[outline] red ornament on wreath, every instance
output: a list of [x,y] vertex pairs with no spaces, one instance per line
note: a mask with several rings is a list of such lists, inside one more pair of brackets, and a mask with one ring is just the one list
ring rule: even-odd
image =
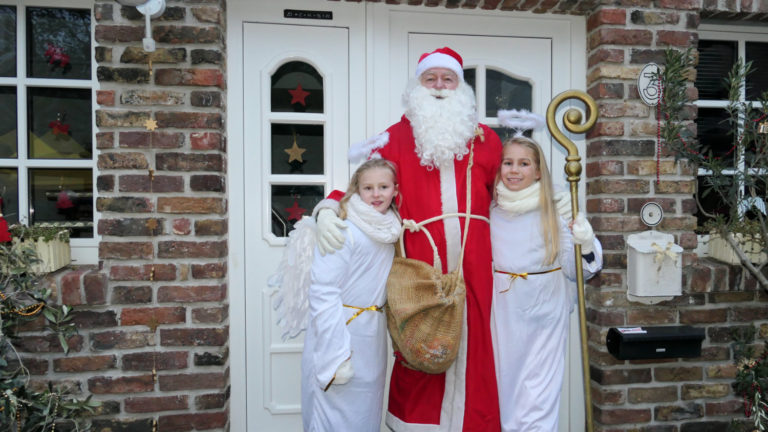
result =
[[70,56],[64,53],[62,48],[53,44],[49,42],[47,44],[47,49],[43,55],[48,58],[48,63],[52,65],[57,66],[64,68],[69,64],[70,60]]

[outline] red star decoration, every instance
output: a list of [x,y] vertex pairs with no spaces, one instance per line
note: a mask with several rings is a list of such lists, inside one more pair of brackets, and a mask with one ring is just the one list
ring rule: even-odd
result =
[[291,104],[298,103],[303,104],[301,105],[306,106],[305,98],[311,93],[306,91],[302,87],[299,82],[296,89],[292,90],[288,90],[292,97]]
[[297,199],[296,199],[291,207],[285,209],[289,214],[286,220],[300,220],[303,215],[306,211],[306,209],[299,207]]
[[47,127],[52,128],[52,133],[55,135],[68,135],[70,126],[69,124],[65,124],[58,120],[54,121],[51,121]]
[[53,44],[49,42],[47,45],[47,49],[44,54],[45,57],[48,57],[48,63],[53,65],[57,62],[60,67],[64,68],[69,64],[70,60],[70,56],[64,53],[62,48]]

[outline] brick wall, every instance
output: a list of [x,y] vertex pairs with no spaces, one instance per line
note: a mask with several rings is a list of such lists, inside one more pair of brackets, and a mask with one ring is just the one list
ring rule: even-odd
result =
[[[55,340],[31,333],[19,344],[33,367],[35,379],[64,380],[104,403],[93,419],[93,431],[151,431],[156,424],[157,430],[225,430],[228,423],[228,377],[227,234],[225,112],[225,16],[223,0],[169,0],[164,15],[151,23],[158,50],[150,54],[143,51],[144,17],[132,7],[123,7],[111,0],[94,1],[96,59],[98,82],[96,115],[98,158],[97,199],[100,266],[64,270],[48,277],[63,301],[75,306],[79,334],[70,342],[71,352],[64,357]],[[157,129],[151,132],[144,125],[149,118],[157,121]]]
[[[101,265],[67,270],[51,275],[48,282],[62,300],[77,307],[79,334],[70,341],[72,352],[64,357],[56,342],[33,326],[19,345],[36,380],[67,381],[104,403],[94,418],[94,430],[149,431],[157,421],[158,430],[225,430],[227,426],[228,370],[227,241],[225,106],[225,0],[169,0],[164,16],[153,21],[153,34],[159,49],[149,56],[140,48],[145,26],[141,15],[110,0],[94,1],[99,89],[97,93],[98,196]],[[605,249],[605,270],[587,286],[593,406],[598,431],[690,432],[725,431],[731,418],[742,418],[740,400],[729,387],[735,372],[731,359],[730,330],[757,324],[759,340],[768,338],[768,297],[739,269],[695,257],[693,171],[661,149],[658,184],[656,180],[656,124],[654,110],[640,103],[634,83],[641,66],[650,61],[660,62],[665,47],[681,48],[695,43],[701,17],[765,22],[768,18],[768,3],[763,0],[622,0],[608,3],[590,0],[386,0],[390,3],[445,8],[587,15],[588,92],[597,100],[600,111],[597,125],[589,134],[584,164],[587,183],[587,211]],[[646,229],[637,217],[640,206],[651,199],[662,204],[667,215],[660,229],[673,233],[685,249],[684,296],[652,307],[626,300],[626,235]],[[702,357],[688,360],[618,361],[608,354],[604,342],[607,329],[612,326],[689,324],[706,328]],[[158,130],[148,131],[143,125],[147,119],[157,120]]]

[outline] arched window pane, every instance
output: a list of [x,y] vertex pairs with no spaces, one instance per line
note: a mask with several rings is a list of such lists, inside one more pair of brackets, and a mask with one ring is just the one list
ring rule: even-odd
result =
[[271,81],[271,111],[276,112],[293,112],[322,113],[324,104],[323,95],[323,82],[322,78],[315,68],[305,62],[294,61],[282,65],[273,75]]
[[476,69],[472,68],[468,68],[463,70],[465,82],[470,85],[470,87],[474,90],[476,90]]
[[530,83],[514,78],[501,72],[489,69],[486,73],[486,117],[496,117],[499,109],[522,109],[531,110],[532,106],[532,87]]

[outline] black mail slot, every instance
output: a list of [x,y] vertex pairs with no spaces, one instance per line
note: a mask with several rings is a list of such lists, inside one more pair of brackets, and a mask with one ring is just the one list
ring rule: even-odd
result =
[[647,359],[689,357],[699,357],[701,353],[701,344],[705,336],[704,329],[687,326],[660,326],[656,327],[630,327],[610,328],[606,337],[606,344],[609,352],[615,357],[620,360]]

